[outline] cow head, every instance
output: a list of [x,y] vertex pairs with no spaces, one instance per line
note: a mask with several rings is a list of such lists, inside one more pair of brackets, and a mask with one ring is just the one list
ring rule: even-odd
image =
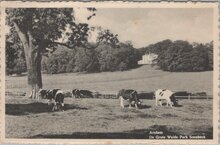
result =
[[39,97],[43,98],[41,99],[46,99],[47,98],[48,90],[42,89],[41,89],[37,92],[39,93]]
[[174,93],[170,98],[171,101],[173,106],[177,106],[178,105],[178,101],[175,96]]
[[141,107],[142,103],[142,102],[139,98],[139,94],[137,94],[137,102],[136,102],[138,107]]

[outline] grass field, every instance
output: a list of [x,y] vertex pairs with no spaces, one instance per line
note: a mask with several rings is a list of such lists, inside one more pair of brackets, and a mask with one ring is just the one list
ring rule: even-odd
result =
[[[87,74],[73,73],[59,74],[53,75],[43,74],[43,84],[46,89],[58,88],[66,90],[71,90],[76,88],[81,89],[85,89],[99,91],[117,91],[123,88],[128,89],[134,89],[140,91],[152,91],[159,88],[165,88],[173,90],[177,90],[193,92],[201,92],[203,91],[208,93],[206,94],[212,95],[212,83],[213,73],[212,71],[202,72],[177,72],[179,73],[166,72],[152,68],[146,65],[132,70],[121,72],[108,72]],[[17,77],[13,77],[9,76],[11,77],[6,77],[6,89],[9,91],[26,91],[27,85],[27,76]]]
[[[208,100],[179,100],[179,107],[170,108],[170,107],[156,107],[154,100],[143,100],[143,105],[142,109],[119,108],[119,99],[77,99],[74,101],[70,98],[65,98],[65,112],[51,112],[49,107],[43,99],[39,101],[25,98],[24,96],[9,96],[6,97],[6,138],[148,138],[149,131],[163,131],[164,134],[174,135],[206,135],[207,138],[212,138],[212,99]],[[211,95],[212,93],[212,71],[198,73],[178,73],[164,72],[160,70],[153,69],[148,66],[143,66],[133,70],[122,72],[108,72],[88,74],[82,74],[76,73],[51,75],[43,74],[43,80],[44,88],[52,89],[53,88],[58,88],[66,90],[70,90],[74,88],[85,89],[100,91],[117,91],[122,88],[131,88],[140,91],[151,91],[160,88],[165,88],[175,90],[182,90],[196,92],[206,92]],[[6,87],[7,91],[26,92],[26,76],[16,77],[8,76],[6,79]]]
[[20,97],[15,98],[13,97],[8,97],[6,104],[6,137],[9,138],[148,138],[149,131],[163,131],[164,134],[173,135],[206,135],[207,138],[212,138],[212,100],[180,100],[180,107],[176,107],[172,108],[164,106],[163,107],[155,106],[154,100],[144,100],[142,109],[126,108],[120,108],[118,99],[78,99],[74,102],[70,97],[65,100],[66,108],[65,112],[53,112],[49,111],[50,108],[43,102],[37,102],[33,100]]

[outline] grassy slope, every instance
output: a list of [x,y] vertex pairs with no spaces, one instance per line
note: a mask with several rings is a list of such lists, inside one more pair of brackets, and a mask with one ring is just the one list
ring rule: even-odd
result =
[[[176,73],[166,72],[152,68],[149,66],[142,66],[142,67],[135,69],[127,71],[121,72],[108,72],[88,74],[71,73],[51,75],[45,74],[43,76],[43,80],[44,88],[58,88],[66,90],[70,90],[76,88],[82,89],[86,89],[100,91],[117,91],[122,88],[130,88],[135,89],[141,91],[150,91],[154,90],[158,88],[165,88],[175,90],[198,91],[204,91],[208,93],[208,94],[212,94],[212,75],[213,77],[212,71],[202,72],[182,72]],[[26,76],[21,77],[6,77],[6,86],[7,90],[26,91]]]

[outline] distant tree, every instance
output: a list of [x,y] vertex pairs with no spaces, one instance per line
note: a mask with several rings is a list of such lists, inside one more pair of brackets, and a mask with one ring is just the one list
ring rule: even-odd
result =
[[80,48],[76,51],[75,60],[75,69],[73,69],[77,72],[97,72],[99,70],[99,66],[97,56],[95,50],[91,49],[93,50],[87,50],[84,48]]
[[20,75],[22,73],[27,71],[25,59],[24,61],[24,58],[20,57],[17,59],[16,58],[14,69],[13,67],[13,72],[16,74]]
[[16,48],[15,50],[12,46],[14,45],[12,43],[8,42],[6,42],[6,73],[10,75],[14,73],[13,70],[13,69],[15,66],[15,59],[17,59]]
[[49,57],[44,57],[43,61],[42,62],[42,69],[43,69],[48,73],[53,74],[69,72],[74,72],[74,63],[75,59],[74,59],[76,51],[76,50],[69,49],[65,48],[60,48],[62,49],[57,49],[57,50],[50,54],[49,53]]
[[115,71],[117,66],[117,61],[116,63],[117,59],[115,55],[114,56],[115,50],[115,49],[109,45],[103,43],[99,45],[96,49],[97,55],[98,55],[98,59],[100,67],[100,71]]
[[213,70],[213,56],[214,58],[213,53],[213,41],[211,41],[211,42],[206,44],[205,46],[207,47],[208,55],[208,66],[209,70]]
[[137,67],[137,62],[139,58],[139,54],[137,50],[132,47],[134,46],[130,44],[120,43],[119,44],[116,50],[115,48],[110,46],[111,45],[102,44],[97,47],[96,50],[98,54],[98,59],[100,67],[100,71],[113,71],[122,70],[126,70]]
[[148,47],[148,52],[155,53],[159,56],[154,60],[159,67],[163,70],[168,71],[199,71],[212,70],[213,58],[213,47],[211,43],[207,44],[203,44],[197,43],[190,44],[189,42],[180,40],[173,42],[169,40],[165,40],[149,46]]
[[10,39],[10,38],[7,34],[6,39],[6,74],[12,75],[10,74],[16,74],[20,75],[22,73],[27,71],[27,70],[25,62],[24,53],[21,49],[21,45],[17,43],[15,43],[13,42],[17,40],[14,40]]

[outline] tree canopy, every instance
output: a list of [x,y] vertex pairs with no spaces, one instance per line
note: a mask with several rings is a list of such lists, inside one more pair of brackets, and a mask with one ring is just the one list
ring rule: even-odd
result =
[[200,43],[194,43],[190,44],[188,41],[176,40],[178,41],[164,40],[157,43],[149,45],[149,46],[141,49],[142,53],[154,53],[158,55],[157,59],[153,60],[155,61],[155,65],[159,66],[162,70],[169,71],[184,71],[182,72],[191,71],[203,71],[212,70],[213,68],[213,42],[208,43],[204,44]]

